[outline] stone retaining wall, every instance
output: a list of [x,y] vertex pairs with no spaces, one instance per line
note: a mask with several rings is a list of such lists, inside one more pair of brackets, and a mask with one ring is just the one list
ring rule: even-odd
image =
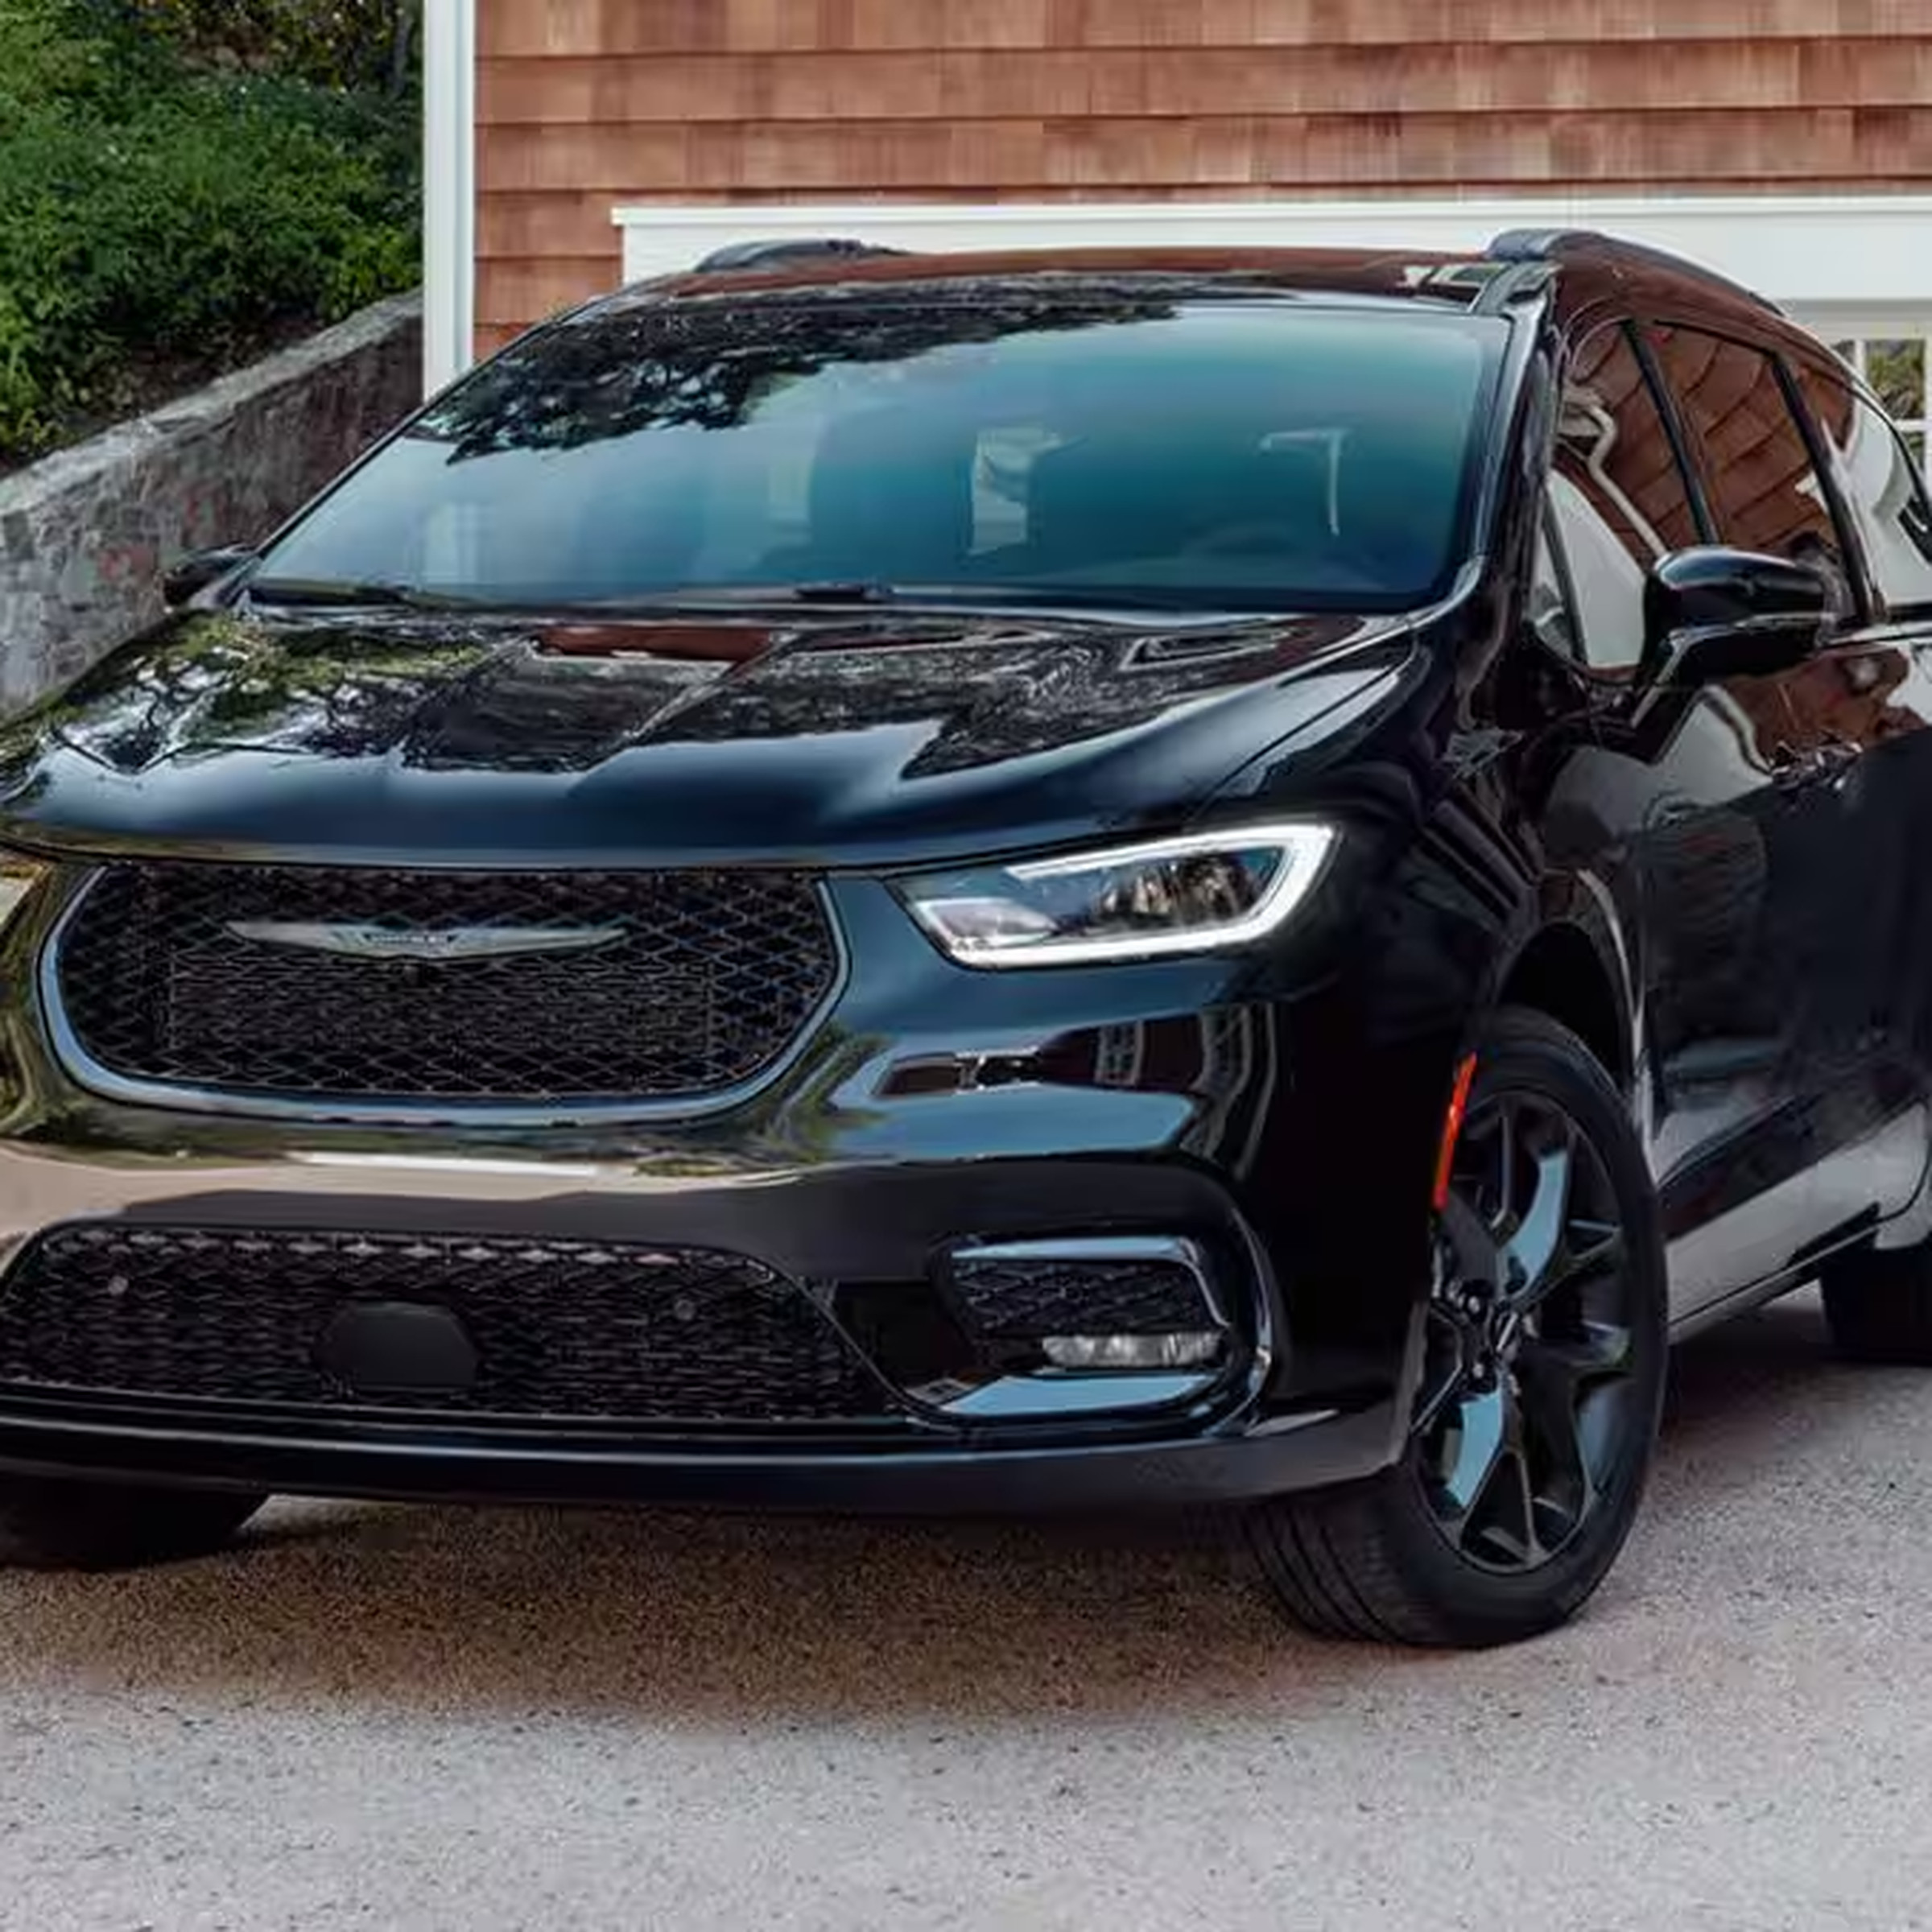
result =
[[17,708],[80,673],[108,648],[159,614],[159,573],[182,554],[220,543],[258,542],[419,401],[421,385],[421,300],[414,295],[383,303],[303,344],[0,481],[0,708]]

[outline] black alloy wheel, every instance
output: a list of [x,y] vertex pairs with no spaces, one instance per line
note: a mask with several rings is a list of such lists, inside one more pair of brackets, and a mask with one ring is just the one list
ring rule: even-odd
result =
[[1480,1647],[1521,1640],[1563,1623],[1589,1597],[1616,1559],[1639,1508],[1661,1416],[1668,1331],[1666,1259],[1655,1192],[1624,1097],[1579,1038],[1540,1013],[1505,1009],[1479,1042],[1476,1074],[1435,1229],[1433,1277],[1419,1311],[1421,1369],[1406,1446],[1393,1466],[1364,1483],[1272,1499],[1250,1517],[1250,1541],[1278,1603],[1295,1620],[1324,1635],[1431,1645]]
[[1418,1451],[1413,1463],[1436,1528],[1467,1563],[1501,1575],[1521,1575],[1570,1549],[1598,1506],[1642,1394],[1637,1380],[1636,1325],[1621,1214],[1602,1156],[1578,1122],[1546,1093],[1492,1092],[1465,1122],[1438,1238],[1437,1276],[1427,1314],[1424,1377],[1414,1428]]

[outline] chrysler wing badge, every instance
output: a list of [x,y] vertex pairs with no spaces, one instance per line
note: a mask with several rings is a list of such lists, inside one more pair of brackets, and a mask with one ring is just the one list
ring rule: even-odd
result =
[[373,925],[241,920],[226,927],[230,934],[249,943],[361,960],[438,964],[588,952],[618,943],[628,935],[625,927],[560,927],[503,926],[411,930]]

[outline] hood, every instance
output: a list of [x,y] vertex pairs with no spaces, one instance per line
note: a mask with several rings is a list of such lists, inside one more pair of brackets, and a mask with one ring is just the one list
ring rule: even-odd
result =
[[740,615],[588,624],[393,613],[271,617],[227,611],[184,614],[130,646],[0,739],[0,837],[99,851],[145,846],[208,856],[316,856],[367,862],[623,864],[740,861],[886,864],[1051,844],[1176,820],[1262,754],[1359,711],[1413,648],[1401,622],[1327,617],[1142,630],[1113,623],[887,613],[779,625]]

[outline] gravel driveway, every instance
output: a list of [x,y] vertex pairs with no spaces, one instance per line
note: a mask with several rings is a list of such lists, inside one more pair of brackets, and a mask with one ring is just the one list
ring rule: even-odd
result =
[[1902,1928],[1932,1924],[1932,1377],[1842,1368],[1827,1358],[1815,1307],[1801,1300],[1707,1340],[1684,1357],[1652,1504],[1622,1567],[1580,1625],[1532,1648],[1472,1659],[1326,1648],[1279,1630],[1229,1557],[1184,1526],[916,1526],[283,1506],[233,1558],[130,1579],[0,1578],[0,1924],[43,1932],[339,1928],[917,1929],[1436,1928]]

